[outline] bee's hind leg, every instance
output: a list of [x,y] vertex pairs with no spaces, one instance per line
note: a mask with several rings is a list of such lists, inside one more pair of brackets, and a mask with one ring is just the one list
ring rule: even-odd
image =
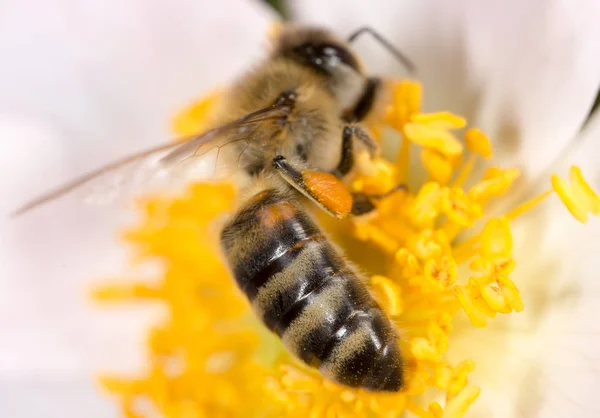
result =
[[378,149],[377,143],[360,126],[352,125],[343,128],[341,157],[337,167],[332,173],[305,169],[295,166],[284,157],[280,155],[274,158],[272,164],[284,180],[315,203],[322,209],[331,215],[341,219],[349,214],[356,215],[363,215],[375,209],[375,201],[379,199],[384,198],[398,190],[406,190],[406,185],[401,184],[384,194],[376,195],[369,195],[361,193],[351,194],[341,180],[347,174],[351,171],[354,165],[354,139],[359,140],[364,146],[371,156],[374,156]]
[[272,163],[274,167],[284,180],[315,203],[322,209],[331,215],[340,219],[343,218],[351,212],[352,208],[352,196],[340,179],[333,174],[327,172],[304,169],[296,167],[280,155],[273,159]]

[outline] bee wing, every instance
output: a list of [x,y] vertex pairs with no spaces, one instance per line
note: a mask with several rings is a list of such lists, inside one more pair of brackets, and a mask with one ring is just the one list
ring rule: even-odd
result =
[[[251,140],[255,131],[247,128],[261,121],[285,118],[291,109],[288,103],[278,103],[248,114],[238,119],[197,135],[149,148],[123,157],[89,172],[41,195],[24,204],[13,212],[11,216],[18,216],[73,192],[97,180],[113,176],[132,179],[141,174],[145,176],[161,173],[170,176],[177,166],[192,158],[204,155],[201,149],[210,150],[216,148],[220,148],[228,144],[227,134],[248,132],[248,135],[241,135],[246,140]],[[139,166],[144,162],[153,163],[148,173],[140,173]]]

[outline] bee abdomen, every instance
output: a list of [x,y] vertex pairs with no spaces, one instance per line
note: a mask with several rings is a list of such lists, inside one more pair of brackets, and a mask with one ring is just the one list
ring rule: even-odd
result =
[[325,345],[322,362],[319,368],[324,375],[329,376],[346,385],[381,391],[399,391],[403,385],[403,373],[399,347],[395,334],[389,325],[388,320],[379,308],[373,308],[367,311],[355,310],[329,339]]
[[388,319],[373,299],[360,279],[322,234],[318,226],[292,202],[272,190],[267,190],[254,197],[224,229],[221,238],[223,248],[238,284],[248,297],[257,313],[269,329],[278,334],[288,349],[309,365],[318,368],[326,376],[343,384],[379,391],[397,391],[403,386],[403,373],[400,351],[395,333]]
[[[397,339],[388,319],[355,276],[348,272],[343,272],[338,275],[322,277],[315,289],[297,299],[279,319],[277,331],[282,332],[282,338],[287,347],[308,364],[318,368],[326,376],[346,385],[374,390],[397,391],[403,386],[402,366]],[[265,319],[272,312],[266,311]]]

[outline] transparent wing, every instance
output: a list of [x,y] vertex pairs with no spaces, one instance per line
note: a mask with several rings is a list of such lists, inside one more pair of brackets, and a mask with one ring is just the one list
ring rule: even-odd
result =
[[[13,212],[11,216],[18,216],[84,187],[102,181],[104,190],[102,200],[111,200],[129,186],[147,183],[152,178],[170,182],[176,173],[185,173],[193,176],[194,166],[198,166],[198,158],[211,152],[215,153],[215,170],[220,150],[233,142],[242,141],[253,141],[256,137],[256,124],[263,121],[280,119],[285,120],[291,109],[290,105],[286,103],[277,103],[273,105],[248,114],[243,117],[200,134],[164,144],[134,153],[109,163],[56,188],[24,204]],[[92,197],[99,194],[91,193]]]

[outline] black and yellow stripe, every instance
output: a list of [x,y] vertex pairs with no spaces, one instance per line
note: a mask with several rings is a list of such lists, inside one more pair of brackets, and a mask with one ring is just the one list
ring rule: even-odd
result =
[[300,208],[296,202],[274,190],[266,190],[251,199],[224,229],[221,236],[221,243],[236,280],[267,327],[280,336],[287,347],[307,364],[318,368],[325,376],[346,385],[377,391],[399,391],[403,385],[403,370],[399,346],[391,323],[369,293],[358,275],[327,240],[317,225]]

